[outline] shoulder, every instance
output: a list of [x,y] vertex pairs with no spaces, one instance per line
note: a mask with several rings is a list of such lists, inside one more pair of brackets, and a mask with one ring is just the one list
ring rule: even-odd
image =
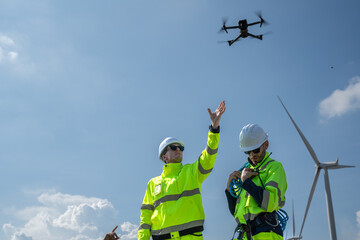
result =
[[192,171],[190,170],[193,169],[196,165],[197,167],[198,162],[197,164],[198,161],[194,161],[196,162],[186,164],[182,166],[181,173],[184,173],[188,171]]
[[270,159],[271,163],[270,164],[274,166],[282,166],[282,163],[281,162],[274,159]]
[[264,166],[261,166],[260,170],[262,170],[274,168],[283,168],[283,167],[282,163],[274,159],[270,158],[262,165]]

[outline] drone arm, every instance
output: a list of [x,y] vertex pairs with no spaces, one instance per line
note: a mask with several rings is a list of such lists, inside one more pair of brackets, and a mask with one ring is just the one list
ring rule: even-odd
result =
[[238,37],[233,40],[228,41],[230,47],[234,42],[235,42],[239,40],[241,36],[240,34]]
[[224,29],[236,29],[241,27],[238,26],[232,26],[226,27],[225,25]]
[[256,38],[260,40],[262,40],[262,35],[254,35],[250,33],[248,33],[248,35],[254,38]]
[[248,26],[256,25],[257,24],[261,24],[263,22],[259,21],[257,22],[249,23]]

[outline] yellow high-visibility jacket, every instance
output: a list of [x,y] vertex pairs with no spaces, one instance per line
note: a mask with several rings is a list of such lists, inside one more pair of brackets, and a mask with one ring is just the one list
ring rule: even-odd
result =
[[138,240],[149,240],[152,234],[158,236],[169,233],[175,236],[181,231],[189,228],[203,226],[204,222],[205,216],[202,204],[201,191],[201,184],[207,178],[214,166],[217,154],[220,134],[209,131],[208,135],[207,146],[202,152],[199,158],[192,164],[173,163],[164,165],[162,174],[152,179],[148,182],[146,191],[141,208],[140,225],[138,232]]
[[259,176],[254,176],[251,180],[255,185],[261,187],[265,187],[261,198],[262,202],[258,204],[255,200],[246,190],[242,189],[241,193],[237,200],[234,215],[235,219],[237,223],[245,224],[250,221],[254,220],[260,213],[265,212],[271,212],[281,209],[285,204],[285,194],[287,187],[286,175],[283,167],[281,163],[270,158],[268,151],[265,156],[263,161],[254,166],[249,167],[255,170],[255,168],[259,169]]

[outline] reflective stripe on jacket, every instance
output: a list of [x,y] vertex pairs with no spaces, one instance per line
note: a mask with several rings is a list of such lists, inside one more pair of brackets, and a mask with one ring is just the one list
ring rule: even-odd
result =
[[263,183],[265,188],[263,191],[262,202],[258,204],[252,196],[247,192],[243,189],[240,194],[239,198],[237,200],[234,215],[237,223],[246,224],[246,222],[254,220],[256,216],[263,212],[271,212],[281,209],[285,204],[285,194],[287,187],[286,175],[283,167],[281,163],[270,158],[268,153],[265,154],[264,160],[255,166],[251,166],[252,169],[259,168],[259,175],[252,178],[251,180],[256,186],[262,187]]
[[207,146],[202,152],[199,158],[192,164],[173,163],[164,165],[162,174],[160,176],[153,178],[148,182],[146,191],[141,208],[140,224],[138,232],[138,240],[146,240],[150,239],[151,235],[161,235],[169,233],[174,233],[186,229],[199,226],[203,226],[205,217],[202,204],[201,191],[201,184],[207,178],[214,166],[217,154],[219,139],[220,134],[209,131],[208,135]]

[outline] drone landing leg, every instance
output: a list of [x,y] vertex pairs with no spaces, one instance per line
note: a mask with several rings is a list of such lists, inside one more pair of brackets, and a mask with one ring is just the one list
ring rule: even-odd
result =
[[260,40],[262,40],[262,35],[254,35],[250,33],[248,33],[248,35],[254,38],[256,38]]
[[230,47],[234,42],[235,42],[239,40],[241,36],[240,34],[238,37],[233,40],[228,41]]

